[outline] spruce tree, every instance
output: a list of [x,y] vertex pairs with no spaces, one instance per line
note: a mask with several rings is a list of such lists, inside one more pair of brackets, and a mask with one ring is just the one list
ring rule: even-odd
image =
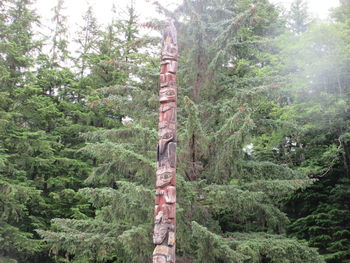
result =
[[82,132],[95,130],[95,124],[102,126],[105,120],[89,107],[87,98],[89,94],[85,92],[85,100],[79,104],[75,101],[79,91],[75,89],[79,80],[75,73],[65,66],[69,57],[61,8],[63,1],[59,1],[55,14],[55,33],[51,43],[52,49],[44,48],[45,41],[34,37],[33,23],[40,26],[37,16],[32,10],[30,1],[3,1],[1,5],[1,54],[0,65],[2,76],[0,84],[1,94],[1,167],[1,211],[1,224],[0,255],[21,262],[53,262],[49,257],[49,247],[40,241],[35,229],[47,229],[51,219],[56,217],[73,218],[85,218],[94,212],[81,194],[76,192],[86,178],[92,164],[86,156],[78,151],[84,144],[84,140],[78,135]]
[[[286,92],[290,98],[291,103],[280,108],[275,113],[282,114],[285,120],[293,123],[293,135],[281,132],[281,136],[290,138],[289,151],[285,153],[285,157],[290,158],[298,169],[315,180],[314,184],[303,191],[299,191],[287,198],[286,210],[291,218],[291,223],[288,228],[289,235],[302,239],[308,240],[311,245],[319,248],[327,262],[347,262],[349,258],[349,214],[347,201],[349,181],[349,147],[348,143],[349,125],[349,103],[347,94],[349,93],[349,58],[346,54],[348,49],[349,37],[347,33],[349,27],[344,17],[338,16],[339,23],[315,23],[310,27],[310,31],[298,36],[285,35],[280,43],[285,45],[282,52],[283,63],[278,66],[290,74],[290,83]],[[337,10],[336,15],[346,11],[346,4]]]
[[[33,41],[33,34],[32,25],[38,21],[36,15],[30,10],[30,1],[2,1],[0,5],[1,10],[0,21],[1,32],[0,57],[0,67],[1,75],[0,84],[1,100],[0,107],[1,121],[0,131],[1,142],[0,146],[1,152],[0,195],[1,204],[0,229],[0,260],[19,258],[23,260],[40,249],[40,245],[37,241],[32,239],[33,233],[30,225],[34,223],[30,216],[29,210],[41,202],[40,193],[33,184],[27,181],[28,171],[35,169],[34,162],[35,157],[31,153],[36,152],[37,156],[42,153],[41,161],[46,161],[44,155],[48,152],[50,147],[47,143],[47,137],[42,133],[30,130],[30,124],[25,117],[23,106],[27,101],[27,96],[34,96],[39,92],[33,81],[33,75],[29,68],[33,66],[33,55],[41,43]],[[36,139],[40,140],[33,143]]]
[[298,34],[302,33],[306,31],[309,23],[310,23],[310,19],[308,13],[307,4],[305,1],[301,0],[295,0],[291,5],[289,13],[289,17],[288,22],[289,20],[289,26],[291,27],[292,31]]
[[[286,238],[285,234],[288,218],[280,209],[281,205],[280,198],[311,183],[307,175],[293,169],[283,162],[259,159],[255,151],[251,152],[248,146],[256,139],[279,129],[280,122],[265,115],[278,96],[272,93],[286,81],[273,68],[274,56],[279,50],[271,42],[285,30],[276,9],[266,1],[208,1],[186,1],[172,15],[181,18],[177,23],[180,41],[179,82],[179,139],[177,187],[178,191],[177,224],[177,261],[185,262],[323,262],[317,251],[298,241]],[[122,124],[116,129],[110,129],[87,133],[85,137],[90,143],[82,149],[96,160],[97,167],[87,181],[92,187],[80,190],[90,201],[96,209],[96,216],[88,220],[71,220],[54,219],[52,231],[39,231],[56,253],[68,253],[72,262],[144,262],[149,260],[153,248],[150,244],[152,229],[153,186],[155,171],[155,155],[157,115],[157,97],[159,69],[159,58],[139,53],[136,49],[127,55],[134,58],[132,62],[121,56],[112,61],[120,65],[129,65],[125,72],[128,77],[116,85],[99,89],[104,97],[94,102],[94,106],[103,105],[121,116]],[[137,38],[129,44],[146,43]],[[155,21],[152,26],[161,24]],[[167,11],[159,5],[160,10]]]
[[156,66],[159,59],[148,55],[145,51],[140,53],[139,48],[148,49],[153,38],[139,38],[137,30],[134,9],[130,5],[127,19],[114,19],[105,30],[99,32],[99,40],[94,42],[95,48],[87,57],[91,67],[82,77],[99,88],[94,95],[95,100],[90,102],[90,107],[95,111],[106,115],[111,125],[99,130],[83,134],[89,143],[81,150],[85,154],[90,155],[96,165],[94,170],[86,181],[89,187],[82,189],[78,192],[87,197],[96,211],[94,216],[86,220],[66,219],[56,219],[52,221],[53,229],[49,231],[39,230],[39,232],[52,247],[52,251],[60,258],[60,255],[69,254],[72,262],[104,262],[108,261],[123,262],[141,262],[149,257],[153,247],[150,243],[153,195],[151,191],[155,166],[153,161],[155,157],[154,146],[156,139],[156,110],[157,100],[155,87],[157,82],[158,70]]
[[[253,139],[267,132],[271,132],[279,124],[267,118],[261,110],[263,105],[274,99],[273,91],[283,84],[283,79],[272,69],[273,56],[277,50],[271,42],[284,30],[276,9],[266,1],[236,1],[187,1],[176,11],[182,16],[179,34],[182,43],[182,58],[179,77],[183,77],[179,87],[188,98],[184,102],[185,111],[180,117],[179,127],[185,127],[179,145],[187,148],[180,149],[179,158],[185,176],[191,182],[186,182],[197,196],[189,208],[185,209],[184,221],[192,220],[206,227],[201,230],[212,236],[223,236],[222,243],[231,246],[237,254],[223,260],[223,262],[260,262],[265,260],[269,262],[281,262],[289,260],[296,262],[315,262],[322,259],[315,251],[304,245],[300,245],[306,257],[300,257],[299,253],[290,253],[288,247],[296,247],[294,241],[278,235],[284,233],[288,220],[284,213],[279,210],[279,197],[285,195],[309,184],[311,180],[305,175],[273,161],[262,161],[255,157],[254,151],[249,152],[249,146]],[[198,261],[215,262],[221,260],[220,243],[216,247],[209,243],[211,239],[201,239],[192,249],[197,250]],[[261,247],[264,241],[270,243],[274,238],[278,239],[282,238],[286,245],[274,246],[272,250],[284,251],[279,255],[272,255]],[[243,239],[238,239],[234,245],[228,241],[236,236],[245,236],[249,240],[247,244]],[[207,247],[211,247],[212,257],[207,257],[200,255]],[[258,239],[253,238],[246,232],[257,232]],[[181,158],[182,154],[186,156],[190,151],[192,159]],[[191,176],[193,167],[196,167],[196,176]],[[184,249],[183,257],[188,257],[188,252]],[[192,228],[194,236],[198,228]],[[268,237],[261,232],[273,234]],[[280,240],[275,244],[282,244]]]

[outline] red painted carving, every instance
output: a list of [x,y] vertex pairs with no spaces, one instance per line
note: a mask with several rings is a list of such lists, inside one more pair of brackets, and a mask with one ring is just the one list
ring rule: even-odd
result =
[[176,92],[176,88],[175,86],[171,86],[169,87],[165,87],[160,90],[159,95],[159,99],[161,103],[168,102],[175,102],[176,100],[177,95]]
[[169,103],[165,103],[161,104],[160,108],[160,112],[159,119],[160,124],[169,123],[176,123],[176,103],[174,102],[167,102]]
[[165,73],[160,75],[160,84],[161,88],[169,86],[175,86],[176,84],[176,75],[171,73]]
[[178,56],[177,37],[176,29],[172,21],[169,20],[163,34],[162,59],[160,73],[160,82],[159,99],[160,103],[158,132],[159,140],[157,152],[156,192],[154,217],[155,215],[155,221],[153,237],[153,241],[156,247],[153,253],[152,263],[175,263],[175,253],[176,199],[176,101],[177,97],[176,78],[176,73],[178,66],[177,60]]
[[161,205],[165,203],[170,204],[176,203],[176,188],[173,186],[168,186],[164,188],[158,188],[156,191],[156,200],[155,204],[157,205]]
[[159,73],[163,74],[167,72],[175,74],[177,70],[177,61],[171,60],[166,60],[161,63],[161,72]]
[[157,179],[156,180],[156,186],[157,188],[161,188],[168,185],[175,185],[176,176],[176,172],[175,168],[167,167],[162,167],[157,169],[156,175]]

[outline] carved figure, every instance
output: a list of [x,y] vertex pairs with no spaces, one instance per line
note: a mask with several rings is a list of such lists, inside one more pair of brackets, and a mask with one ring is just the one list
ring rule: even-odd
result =
[[177,34],[176,29],[174,25],[174,21],[173,20],[169,20],[168,22],[167,20],[167,27],[164,29],[163,34],[163,40],[162,57],[163,61],[166,60],[177,60],[178,53],[177,44]]
[[158,126],[158,135],[161,134],[164,129],[166,129],[174,131],[175,134],[176,127],[176,123],[174,122],[160,122]]
[[176,162],[176,150],[175,133],[175,129],[168,128],[170,127],[171,122],[167,123],[165,121],[159,130],[159,142],[157,151],[157,155],[158,167],[162,167],[166,166],[170,167],[175,168]]
[[172,19],[170,19],[166,21],[166,25],[168,25],[164,28],[163,35],[163,41],[166,42],[170,41],[172,43],[176,45],[177,45],[177,33],[176,29],[174,25],[174,20]]
[[169,142],[162,153],[160,153],[159,145],[157,152],[158,152],[157,157],[158,163],[158,167],[162,168],[163,167],[168,167],[175,168],[176,166],[176,143],[172,142]]
[[163,219],[164,215],[164,213],[163,211],[159,211],[156,217],[155,222],[153,238],[153,243],[159,245],[164,243],[166,238],[167,234],[171,228],[171,224],[167,222]]
[[173,222],[173,218],[174,220],[176,217],[176,204],[158,204],[160,205],[155,205],[155,207],[154,214],[157,215],[161,210],[163,213],[163,218],[164,222]]
[[161,88],[168,86],[175,86],[176,84],[176,78],[174,74],[168,73],[164,73],[166,74],[161,74],[160,77]]
[[165,245],[157,245],[153,253],[153,255],[167,255],[170,249],[171,248]]
[[163,192],[165,203],[169,204],[173,204],[176,203],[176,187],[172,186],[168,186],[165,190],[162,190],[165,192]]
[[177,53],[178,51],[176,46],[175,46],[171,43],[166,43],[164,46],[162,54],[163,58],[164,58],[168,60],[176,60],[177,58]]
[[155,215],[159,213],[161,211],[163,211],[164,214],[163,217],[164,222],[173,222],[173,218],[174,220],[176,217],[176,205],[174,204],[161,204],[159,205],[155,205],[155,209],[154,213]]
[[166,102],[175,102],[176,100],[177,95],[176,92],[176,88],[174,87],[164,87],[166,88],[162,88],[159,92],[159,100],[161,103]]
[[176,204],[164,204],[163,207],[164,217],[168,219],[175,219],[176,215]]
[[170,129],[167,127],[164,128],[159,130],[159,153],[160,155],[164,154],[165,151],[167,147],[170,142],[174,142],[175,140],[175,131],[174,129]]
[[174,102],[168,102],[170,103],[165,103],[160,106],[160,111],[159,122],[163,124],[164,123],[176,123],[176,103]]
[[170,204],[172,204],[176,202],[176,188],[173,186],[168,186],[163,189],[157,189],[156,192],[156,203],[157,205],[165,203]]
[[159,169],[158,167],[156,174],[157,178],[156,183],[156,187],[159,188],[164,187],[168,185],[176,183],[175,182],[176,176],[176,172],[174,168],[168,167],[160,167]]
[[171,73],[176,74],[177,69],[178,65],[177,61],[173,60],[166,60],[161,63],[161,72],[159,73],[163,74],[167,72]]

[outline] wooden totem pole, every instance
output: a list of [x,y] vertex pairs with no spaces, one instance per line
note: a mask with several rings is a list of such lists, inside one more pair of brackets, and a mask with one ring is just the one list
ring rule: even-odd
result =
[[177,97],[176,78],[178,50],[177,45],[177,34],[173,21],[169,20],[163,34],[162,59],[161,64],[159,97],[160,105],[158,134],[159,138],[157,153],[156,190],[154,221],[155,223],[154,228],[153,241],[156,246],[153,253],[153,263],[175,263],[175,241],[176,219],[176,101]]

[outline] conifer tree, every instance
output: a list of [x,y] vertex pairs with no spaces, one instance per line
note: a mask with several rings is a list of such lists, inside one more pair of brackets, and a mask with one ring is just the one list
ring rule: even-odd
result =
[[[51,219],[55,217],[76,218],[85,218],[93,213],[90,206],[76,190],[80,188],[89,171],[89,163],[85,155],[76,152],[83,145],[83,140],[79,137],[79,133],[94,130],[95,123],[104,123],[104,118],[96,115],[93,110],[82,103],[72,105],[72,96],[66,96],[74,88],[78,79],[64,64],[68,58],[65,40],[65,30],[61,20],[63,15],[58,7],[56,11],[56,32],[54,37],[57,41],[53,43],[55,51],[46,55],[42,40],[34,40],[33,24],[38,22],[38,18],[32,10],[30,1],[3,1],[1,5],[1,51],[0,67],[3,74],[0,82],[1,96],[1,168],[1,212],[1,224],[0,255],[21,262],[52,262],[49,258],[49,248],[40,241],[35,229],[46,229]],[[59,6],[64,3],[59,0]]]
[[[180,41],[179,82],[179,139],[177,189],[177,261],[185,262],[323,262],[317,251],[300,242],[288,238],[284,235],[288,218],[280,209],[280,197],[306,186],[311,182],[306,175],[272,160],[261,160],[247,149],[253,138],[272,132],[280,123],[263,114],[269,110],[269,102],[276,99],[271,92],[281,86],[283,79],[273,69],[272,64],[276,48],[270,42],[284,30],[276,9],[266,1],[208,1],[186,1],[174,12],[173,17],[181,17],[177,23]],[[108,262],[147,262],[152,252],[150,245],[152,229],[153,185],[155,170],[155,156],[157,113],[157,94],[158,60],[133,51],[132,58],[137,58],[126,71],[127,79],[118,85],[99,89],[105,97],[93,104],[104,105],[122,116],[123,122],[119,128],[88,133],[84,136],[91,142],[82,149],[96,159],[97,166],[88,181],[96,187],[81,190],[90,200],[96,209],[96,217],[90,220],[53,220],[54,230],[39,232],[56,252],[68,252],[74,262]],[[116,62],[127,61],[121,57]],[[141,43],[135,39],[132,43]]]
[[[38,190],[26,180],[30,167],[34,168],[30,152],[44,150],[47,139],[42,133],[38,133],[29,129],[30,124],[25,118],[22,106],[25,102],[28,95],[37,94],[38,90],[33,83],[33,76],[29,69],[33,64],[32,57],[39,45],[33,38],[32,26],[37,20],[37,16],[30,10],[30,1],[2,1],[0,5],[1,10],[0,21],[1,32],[0,37],[0,69],[1,73],[0,86],[1,99],[0,108],[1,120],[0,131],[1,145],[0,201],[0,209],[0,257],[1,261],[11,258],[19,258],[23,260],[28,256],[38,251],[40,247],[38,242],[31,239],[33,235],[30,226],[34,222],[30,219],[28,211],[41,201]],[[33,139],[42,139],[41,143],[30,145]]]
[[[349,173],[350,169],[349,102],[349,0],[340,0],[341,7],[334,10],[332,23],[311,23],[303,1],[295,0],[286,24],[277,9],[266,0],[186,0],[173,13],[156,3],[159,10],[175,19],[179,34],[178,108],[177,241],[177,262],[325,262],[347,262],[349,258]],[[159,68],[159,38],[140,37],[138,21],[133,0],[122,18],[115,8],[113,21],[105,28],[100,27],[90,6],[84,17],[85,22],[75,38],[79,48],[76,54],[70,53],[63,0],[59,0],[53,10],[53,31],[44,41],[34,35],[33,26],[38,20],[29,0],[2,0],[0,7],[0,262],[148,262],[152,253],[153,197],[157,135]],[[324,258],[304,242],[318,248]],[[147,25],[159,28],[159,20]]]
[[[111,260],[122,262],[140,262],[150,257],[153,246],[150,244],[153,201],[153,189],[152,184],[155,172],[154,160],[155,156],[154,150],[156,139],[156,112],[155,107],[158,103],[155,90],[158,68],[154,67],[159,59],[138,51],[142,47],[147,49],[152,38],[139,38],[136,28],[137,20],[132,6],[130,6],[127,19],[115,19],[99,36],[99,41],[95,42],[96,51],[89,54],[91,69],[84,77],[99,87],[95,96],[95,100],[90,105],[94,110],[106,115],[113,125],[97,131],[87,133],[83,136],[90,142],[81,150],[93,158],[97,166],[87,181],[89,188],[81,189],[80,193],[90,199],[92,205],[96,210],[95,216],[89,220],[59,219],[53,220],[53,231],[45,231],[38,231],[52,247],[52,251],[58,256],[68,253],[73,262],[103,262]],[[103,108],[109,109],[102,113]]]
[[[345,55],[348,49],[349,37],[347,33],[349,28],[343,16],[336,18],[343,23],[315,23],[310,27],[310,31],[298,36],[284,35],[281,42],[283,46],[281,55],[285,67],[277,66],[290,74],[290,83],[286,91],[291,99],[290,106],[285,105],[276,111],[284,115],[285,120],[293,123],[294,128],[287,133],[282,131],[281,136],[290,138],[289,149],[295,149],[285,153],[285,157],[295,160],[294,164],[298,169],[316,180],[315,184],[288,197],[287,201],[286,210],[291,218],[291,223],[287,230],[291,236],[308,240],[311,245],[319,248],[327,262],[347,262],[349,258],[349,227],[348,229],[350,215],[347,201],[349,181],[349,171],[348,147],[349,121],[348,96],[343,95],[349,93],[349,57]],[[345,5],[335,11],[336,17],[347,10]],[[297,160],[298,155],[303,157]],[[286,41],[290,45],[285,45]]]
[[64,8],[64,4],[65,4],[64,0],[58,0],[56,6],[51,10],[55,13],[51,20],[53,23],[53,28],[51,33],[52,35],[52,46],[50,50],[52,60],[56,62],[57,60],[63,63],[65,62],[68,56],[68,35],[67,37],[68,32],[67,25],[66,27],[67,21],[67,17],[63,14]]
[[305,32],[310,22],[309,19],[308,11],[306,2],[302,0],[295,0],[291,5],[291,7],[289,13],[289,19],[288,19],[290,27],[291,27],[292,31],[298,34]]
[[[191,207],[184,207],[184,221],[193,220],[207,227],[208,233],[228,235],[232,238],[250,231],[275,233],[279,234],[284,233],[288,220],[278,208],[278,198],[312,182],[304,174],[293,171],[288,166],[266,161],[262,162],[253,155],[244,151],[246,145],[252,142],[251,137],[259,135],[277,123],[266,121],[256,107],[272,97],[272,91],[281,85],[280,77],[274,73],[270,59],[274,51],[269,39],[274,38],[283,31],[282,22],[278,20],[278,14],[274,7],[266,1],[255,1],[253,5],[248,1],[239,1],[235,3],[222,1],[186,1],[177,11],[183,23],[180,27],[179,35],[182,42],[182,55],[180,59],[180,90],[190,98],[185,100],[184,108],[190,108],[180,115],[179,127],[184,127],[183,135],[180,139],[179,165],[183,167],[183,176],[191,182],[185,182],[197,196],[192,202]],[[263,259],[279,262],[282,258],[268,256],[256,248],[253,241],[250,245],[251,253],[246,254],[238,249],[241,244],[244,248],[247,244],[243,240],[234,247],[241,252],[222,262],[240,262],[245,258],[253,263]],[[198,262],[206,258],[207,262],[214,262],[221,259],[219,246],[217,251],[204,240],[197,240],[199,245],[191,248],[201,253],[207,247],[211,247],[212,257],[197,258]],[[307,259],[296,256],[292,262],[314,262],[321,259],[316,253],[305,246],[301,246],[309,256]],[[189,257],[181,244],[187,244],[186,240],[179,240],[178,245],[183,252],[182,257]],[[292,246],[293,241],[285,238],[283,242]],[[260,259],[254,259],[253,253],[260,255]],[[261,238],[256,245],[263,242],[263,235],[259,234]],[[199,215],[208,210],[204,218]],[[279,236],[270,236],[269,240],[274,237],[278,240]],[[209,183],[215,185],[204,186]]]

